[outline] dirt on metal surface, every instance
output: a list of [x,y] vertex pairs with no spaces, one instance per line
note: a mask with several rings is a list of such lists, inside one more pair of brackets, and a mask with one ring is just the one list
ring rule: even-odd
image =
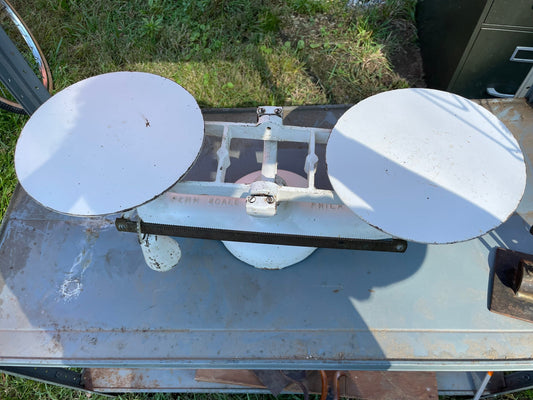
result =
[[162,388],[159,380],[152,377],[147,380],[148,376],[145,376],[145,369],[111,368],[88,368],[83,371],[82,377],[82,381],[87,389],[101,391],[105,391],[105,388],[121,389],[125,390],[144,389],[160,389]]

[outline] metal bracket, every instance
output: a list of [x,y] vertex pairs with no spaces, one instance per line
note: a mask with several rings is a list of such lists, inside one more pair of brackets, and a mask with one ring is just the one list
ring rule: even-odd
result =
[[250,186],[250,194],[247,198],[246,205],[246,211],[248,215],[259,217],[269,217],[276,214],[277,206],[277,195],[279,187],[277,183],[266,181],[255,181]]
[[282,119],[283,117],[283,110],[281,107],[277,106],[259,106],[257,110],[257,114],[258,122],[262,122],[262,117],[269,116],[274,116],[278,117]]

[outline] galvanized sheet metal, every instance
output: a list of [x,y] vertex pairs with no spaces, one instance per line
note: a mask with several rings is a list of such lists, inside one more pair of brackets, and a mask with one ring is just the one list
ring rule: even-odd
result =
[[[486,305],[490,266],[496,246],[533,253],[533,237],[528,233],[533,215],[532,173],[531,167],[533,120],[529,106],[521,100],[482,102],[506,122],[528,156],[528,187],[518,212],[499,228],[478,239],[451,245],[426,245],[411,243],[405,254],[319,249],[304,261],[282,271],[259,271],[235,259],[220,242],[178,238],[183,252],[179,267],[163,274],[147,269],[135,235],[115,231],[112,218],[74,218],[53,213],[36,204],[18,187],[0,231],[0,363],[6,365],[51,365],[201,368],[257,368],[436,370],[516,370],[533,368],[533,325],[489,312]],[[290,123],[325,127],[333,125],[343,109],[312,108],[289,110]],[[205,113],[206,119],[234,118],[239,121],[255,118],[254,113]],[[298,149],[288,147],[279,157],[291,158]]]

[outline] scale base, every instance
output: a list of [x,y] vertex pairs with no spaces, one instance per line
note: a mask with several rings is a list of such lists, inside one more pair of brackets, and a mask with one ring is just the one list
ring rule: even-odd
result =
[[273,270],[274,269],[282,269],[290,266],[302,261],[314,252],[317,249],[313,247],[303,247],[253,243],[236,242],[222,241],[229,252],[238,259],[256,268]]

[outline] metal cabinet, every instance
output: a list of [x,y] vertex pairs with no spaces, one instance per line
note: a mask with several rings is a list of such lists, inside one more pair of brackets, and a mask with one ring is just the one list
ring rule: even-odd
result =
[[533,1],[529,0],[494,0],[490,6],[485,22],[487,24],[505,25],[529,27],[533,27]]
[[454,0],[420,0],[417,7],[417,21],[419,32],[420,43],[427,83],[429,87],[450,91],[471,98],[483,98],[490,97],[489,93],[514,94],[530,70],[533,62],[533,0],[474,0],[470,1]]

